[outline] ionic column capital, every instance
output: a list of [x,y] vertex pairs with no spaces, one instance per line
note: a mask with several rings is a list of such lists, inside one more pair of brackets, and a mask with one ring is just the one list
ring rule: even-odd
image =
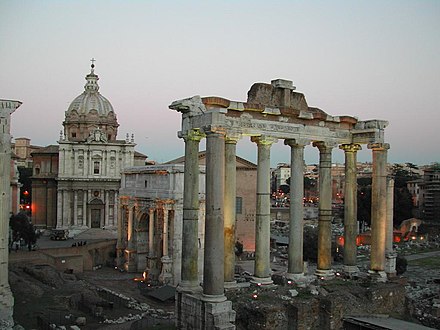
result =
[[192,129],[187,131],[180,137],[182,138],[186,141],[185,142],[189,141],[193,141],[200,142],[204,137],[205,139],[205,134],[199,130],[197,129]]
[[276,138],[275,137],[262,135],[263,136],[255,136],[251,137],[251,141],[256,143],[258,145],[266,145],[270,146],[274,143],[278,142],[278,139]]
[[225,143],[232,144],[237,144],[237,142],[241,139],[242,135],[243,134],[232,132],[226,132],[226,134]]
[[316,147],[319,149],[320,153],[331,153],[332,149],[338,145],[334,142],[324,141],[316,141],[311,144],[315,147]]
[[385,151],[389,149],[390,149],[390,145],[387,143],[369,143],[367,146],[368,149],[370,149],[378,151]]
[[211,125],[208,125],[203,127],[203,132],[206,136],[211,135],[219,135],[226,136],[226,130],[224,127]]
[[284,144],[289,146],[291,147],[304,148],[305,146],[310,144],[310,140],[301,138],[297,139],[288,139],[284,140]]
[[339,150],[340,149],[347,153],[348,152],[354,153],[360,150],[362,150],[362,148],[360,144],[343,144],[339,146]]

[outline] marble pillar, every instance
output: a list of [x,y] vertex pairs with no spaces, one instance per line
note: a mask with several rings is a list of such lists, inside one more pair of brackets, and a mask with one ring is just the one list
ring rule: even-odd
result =
[[331,232],[332,209],[332,186],[331,175],[332,153],[333,144],[322,142],[314,142],[313,145],[319,149],[319,209],[318,232],[318,257],[316,275],[321,278],[330,278],[334,276],[333,270],[331,269],[332,263],[331,246],[332,230]]
[[149,210],[149,230],[148,249],[148,255],[151,257],[153,257],[155,253],[154,252],[154,210],[155,209],[151,208]]
[[226,300],[224,293],[224,214],[225,170],[225,132],[220,128],[215,128],[211,127],[209,131],[205,132],[207,137],[206,148],[206,199],[205,222],[204,261],[203,284],[203,295],[202,299],[205,301],[213,301],[217,302]]
[[291,162],[290,201],[289,236],[288,259],[288,269],[286,275],[287,278],[294,280],[301,280],[304,275],[303,246],[304,208],[304,147],[308,142],[295,139],[296,140],[286,140],[285,144],[290,146],[291,150]]
[[134,206],[130,204],[129,203],[128,210],[128,229],[127,227],[128,234],[127,232],[128,235],[127,240],[128,238],[127,249],[129,250],[133,250],[134,248],[134,223],[133,210]]
[[372,150],[373,165],[371,203],[371,246],[370,269],[370,274],[374,277],[378,277],[378,280],[382,280],[386,279],[385,271],[385,256],[386,234],[386,215],[387,185],[386,181],[387,175],[387,151],[389,148],[389,144],[383,143],[368,143],[368,148]]
[[235,268],[235,233],[236,211],[236,146],[238,138],[232,138],[228,135],[226,139],[225,150],[225,186],[224,209],[224,250],[225,255],[224,262],[224,275],[225,287],[233,286],[237,282],[234,280]]
[[179,289],[184,292],[191,292],[200,291],[198,275],[198,223],[199,201],[199,165],[198,154],[200,141],[204,136],[199,131],[193,130],[184,136],[185,144],[185,157],[184,180],[183,209],[182,255],[181,281]]
[[74,196],[73,205],[73,225],[76,226],[78,225],[78,191],[76,190],[73,191]]
[[125,248],[123,243],[124,225],[124,219],[123,214],[125,214],[124,210],[123,205],[120,205],[117,210],[118,214],[117,223],[118,230],[117,241],[116,249],[117,253],[116,265],[120,268],[123,263],[123,251]]
[[163,243],[162,250],[162,255],[161,260],[162,266],[161,273],[158,280],[162,283],[170,283],[172,280],[172,261],[168,254],[169,244],[169,236],[168,232],[169,230],[168,226],[169,218],[169,210],[164,206],[163,212],[164,216],[163,217],[163,226],[162,245]]
[[388,177],[387,182],[387,203],[386,210],[387,214],[386,219],[386,240],[385,255],[386,259],[385,264],[385,271],[389,279],[390,278],[396,276],[396,262],[397,254],[393,248],[393,231],[394,229],[393,224],[394,202],[394,179]]
[[8,245],[9,225],[8,227],[11,209],[11,193],[10,184],[11,162],[11,138],[10,131],[11,115],[22,103],[18,101],[0,100],[0,192],[1,190],[0,199],[0,329],[12,329],[14,324],[13,317],[14,298],[9,285],[8,274],[8,254],[9,250]]
[[57,221],[56,228],[62,228],[63,226],[63,210],[62,212],[63,206],[63,193],[61,189],[58,189],[57,192]]
[[278,140],[272,137],[261,136],[259,137],[253,137],[252,141],[257,143],[258,149],[257,172],[257,192],[256,215],[256,228],[255,257],[254,276],[250,283],[260,285],[269,285],[273,283],[271,278],[270,255],[270,210],[271,206],[270,197],[270,149],[272,144]]
[[82,208],[83,206],[82,217],[82,221],[81,225],[83,226],[87,226],[87,190],[83,190],[83,203]]
[[357,231],[357,151],[362,149],[359,144],[342,144],[339,148],[343,150],[345,155],[345,179],[344,202],[344,272],[351,274],[357,273],[359,270],[357,266],[357,247],[356,243]]
[[109,192],[110,191],[106,190],[104,192],[105,203],[104,220],[104,226],[107,227],[109,226]]

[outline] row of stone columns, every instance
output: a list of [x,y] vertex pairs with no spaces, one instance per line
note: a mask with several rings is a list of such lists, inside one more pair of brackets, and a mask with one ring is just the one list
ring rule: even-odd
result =
[[[236,146],[237,139],[225,138],[226,132],[211,127],[211,131],[205,132],[207,139],[206,164],[206,205],[203,292],[206,299],[223,299],[224,282],[229,283],[233,282],[234,266],[235,260],[234,253]],[[191,130],[185,137],[185,164],[182,257],[181,291],[195,292],[199,289],[197,260],[198,216],[198,191],[199,183],[198,144],[205,135],[196,130]],[[251,138],[258,145],[255,264],[253,282],[263,285],[271,284],[270,251],[270,147],[277,139],[265,136]],[[290,210],[289,254],[287,277],[293,280],[304,275],[303,252],[303,195],[304,147],[310,142],[301,139],[284,141],[291,147],[291,188],[292,196]],[[317,276],[324,277],[332,276],[331,237],[332,203],[331,182],[332,148],[336,145],[326,142],[314,142],[314,146],[319,149],[319,212]],[[383,271],[385,266],[386,180],[386,156],[387,144],[371,144],[367,147],[373,150],[372,252],[371,257],[371,270],[375,272]],[[345,153],[345,242],[344,262],[346,271],[352,272],[356,270],[357,200],[356,152],[362,148],[357,144],[347,144],[339,146]]]

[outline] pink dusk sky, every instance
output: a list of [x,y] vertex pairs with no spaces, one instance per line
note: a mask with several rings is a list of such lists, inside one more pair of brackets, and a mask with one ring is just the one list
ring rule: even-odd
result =
[[[84,90],[85,75],[90,72],[90,59],[95,58],[101,94],[111,101],[120,123],[118,138],[123,139],[126,133],[134,134],[137,150],[148,155],[149,159],[164,162],[183,155],[185,145],[176,137],[181,123],[180,114],[167,108],[175,100],[195,95],[224,97],[231,100],[246,101],[248,88],[255,82],[269,82],[277,78],[293,80],[297,89],[305,94],[309,106],[318,107],[331,115],[351,115],[363,120],[380,119],[390,121],[384,136],[390,145],[388,161],[394,163],[410,162],[421,165],[440,161],[440,1],[234,1],[230,0],[218,1],[22,1],[0,0],[0,98],[20,100],[24,103],[12,116],[12,137],[28,137],[34,145],[56,144],[66,111],[71,101]],[[281,141],[272,147],[272,165],[289,161],[290,150]],[[245,138],[237,146],[237,154],[255,163],[257,148]],[[318,163],[318,150],[310,146],[305,149],[306,163]],[[371,161],[371,152],[364,146],[358,157],[358,161]],[[333,162],[343,162],[343,151],[334,149]]]

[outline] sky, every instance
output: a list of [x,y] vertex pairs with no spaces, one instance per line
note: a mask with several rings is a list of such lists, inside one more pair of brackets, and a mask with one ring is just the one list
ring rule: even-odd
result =
[[[440,18],[440,0],[342,1],[242,1],[238,0],[206,1],[80,1],[0,0],[0,98],[20,100],[24,103],[12,116],[11,132],[14,138],[29,137],[33,145],[57,144],[65,112],[73,99],[84,91],[86,73],[90,72],[90,58],[96,58],[95,71],[99,76],[100,91],[113,105],[120,125],[118,139],[124,139],[126,133],[135,135],[136,149],[157,162],[165,162],[184,155],[184,143],[176,137],[181,124],[181,114],[168,108],[172,101],[196,95],[218,96],[237,101],[246,101],[248,88],[255,82],[267,82],[279,78],[293,80],[297,90],[304,93],[309,106],[318,107],[331,115],[351,115],[363,120],[380,119],[390,121],[385,133],[385,141],[391,144],[387,160],[392,163],[409,162],[420,165],[440,161]],[[246,137],[237,144],[237,155],[256,163],[257,149]],[[271,163],[290,162],[290,149],[280,141],[271,149]],[[306,164],[317,163],[320,156],[316,148],[308,146],[305,150]],[[358,161],[371,161],[371,151],[365,147],[358,154]],[[333,150],[333,161],[342,163],[344,158],[342,150]]]

